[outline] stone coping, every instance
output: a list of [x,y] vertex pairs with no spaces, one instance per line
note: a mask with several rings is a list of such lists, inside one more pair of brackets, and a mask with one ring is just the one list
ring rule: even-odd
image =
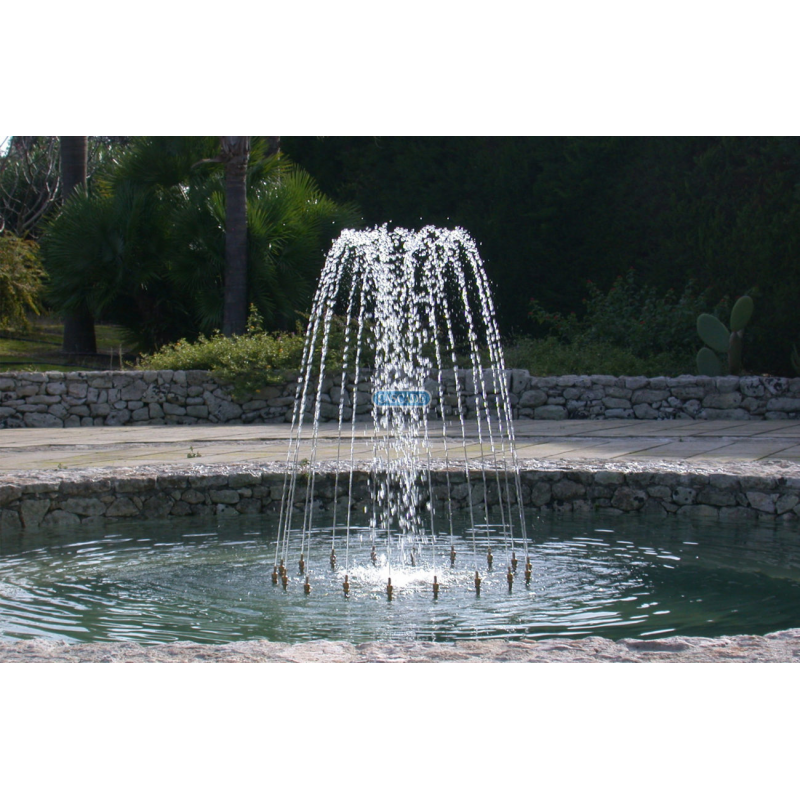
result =
[[[230,516],[279,513],[287,469],[280,461],[204,465],[92,468],[77,470],[37,470],[6,474],[0,477],[0,534],[49,526],[84,524],[108,524],[118,520],[163,519],[178,516]],[[800,473],[793,462],[695,463],[689,466],[679,463],[525,461],[521,462],[521,498],[524,506],[540,513],[626,513],[670,515],[722,522],[764,518],[797,525],[800,508]],[[506,480],[481,481],[480,462],[470,462],[473,480],[468,488],[463,466],[444,469],[443,462],[432,462],[433,501],[442,508],[447,498],[457,510],[487,502],[497,506]],[[347,474],[350,466],[331,462],[320,465],[315,478],[315,499],[323,509],[339,503],[357,508],[368,495],[369,464],[356,464],[351,495],[348,481],[334,480],[335,474]],[[305,503],[305,487],[301,475],[296,503]],[[421,489],[421,503],[427,502],[427,487]],[[486,476],[495,475],[491,465],[484,466]]]
[[324,640],[295,644],[256,640],[220,645],[207,645],[184,642],[145,646],[134,643],[94,643],[74,644],[48,639],[0,642],[0,662],[35,663],[43,662],[180,663],[572,663],[800,663],[800,629],[791,629],[761,636],[745,635],[715,637],[674,637],[652,640],[623,639],[615,642],[604,638],[525,640],[462,640],[452,643],[378,641],[361,644]]

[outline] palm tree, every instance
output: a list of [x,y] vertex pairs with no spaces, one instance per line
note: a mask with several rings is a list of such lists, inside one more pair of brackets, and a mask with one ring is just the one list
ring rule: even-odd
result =
[[[96,180],[94,193],[75,197],[49,225],[42,241],[42,259],[48,274],[48,297],[55,308],[66,314],[85,304],[96,316],[125,327],[130,345],[148,351],[169,342],[223,330],[228,267],[227,249],[231,211],[227,195],[226,165],[222,162],[219,137],[148,137],[133,139],[125,150]],[[293,329],[310,304],[328,247],[343,227],[358,226],[361,216],[352,206],[337,204],[323,194],[303,170],[277,154],[274,137],[250,137],[248,157],[246,223],[238,228],[246,232],[244,276],[245,303],[255,305],[267,330]]]
[[247,174],[250,149],[250,137],[221,137],[221,148],[220,157],[225,165],[226,225],[223,334],[227,336],[244,334],[246,327],[247,313]]
[[[64,201],[66,202],[75,191],[86,186],[87,172],[88,137],[60,137],[61,165]],[[66,314],[64,318],[63,351],[68,354],[97,353],[94,323],[94,319],[88,307],[84,305],[82,307]]]

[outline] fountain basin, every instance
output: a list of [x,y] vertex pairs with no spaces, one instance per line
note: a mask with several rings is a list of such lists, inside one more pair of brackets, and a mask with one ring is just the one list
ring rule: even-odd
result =
[[[768,661],[800,660],[800,629],[792,628],[761,636],[751,633],[732,636],[670,636],[613,639],[592,635],[587,637],[464,639],[448,642],[417,640],[372,641],[360,643],[327,640],[292,643],[243,638],[229,644],[201,644],[184,641],[144,646],[136,641],[72,643],[44,637],[0,641],[0,661],[342,661]],[[186,517],[195,525],[212,525],[228,517],[247,522],[257,512],[276,519],[284,473],[280,463],[238,464],[28,471],[5,475],[0,486],[0,542],[5,546],[28,546],[30,536],[56,535],[79,524],[90,537],[113,535],[116,523],[154,521],[164,530]],[[775,522],[774,532],[796,534],[796,516],[790,507],[799,490],[794,465],[777,462],[726,464],[674,464],[547,461],[522,464],[532,494],[529,511],[541,520],[583,517],[588,525],[589,500],[595,496],[602,522],[594,527],[611,528],[622,518],[698,519],[727,526],[739,515],[746,521]],[[632,492],[642,491],[662,504],[612,506],[614,494],[626,486]],[[557,500],[552,488],[563,481],[584,486],[584,497]],[[673,489],[695,489],[681,495],[686,504],[668,511]],[[712,489],[724,492],[710,498],[702,493]],[[716,499],[721,505],[708,507],[707,499]]]
[[[0,541],[3,547],[32,549],[36,536],[61,536],[76,528],[90,539],[118,536],[118,524],[136,527],[146,523],[162,533],[182,524],[185,532],[215,532],[217,524],[230,519],[264,538],[277,521],[285,469],[277,462],[234,464],[29,471],[6,475],[0,486]],[[735,541],[739,524],[772,523],[769,535],[775,543],[795,537],[798,484],[795,465],[776,462],[721,464],[640,463],[527,461],[522,464],[523,491],[532,535],[567,519],[580,524],[590,533],[596,528],[613,529],[625,520],[657,520],[718,526],[725,540]],[[602,628],[572,635],[566,630],[556,640],[493,631],[502,638],[477,639],[473,632],[463,639],[436,642],[426,638],[380,640],[384,634],[374,629],[359,643],[342,641],[334,632],[316,631],[325,641],[279,642],[233,635],[231,644],[176,642],[143,646],[135,636],[126,641],[71,644],[42,636],[0,643],[0,660],[106,660],[179,660],[204,659],[237,660],[454,660],[620,660],[797,659],[790,633],[756,635],[756,629],[744,633],[744,639],[727,636],[675,636],[670,630],[651,637],[612,640]],[[317,474],[319,513],[345,501],[333,492],[334,466]],[[354,510],[367,498],[367,471],[356,471]],[[444,470],[433,470],[434,505],[440,509],[447,498],[436,488],[444,485]],[[758,631],[792,628],[794,623],[787,619],[765,623]],[[400,585],[392,607],[396,612],[409,599]],[[386,610],[386,599],[376,588],[376,607]],[[324,590],[316,581],[310,604]],[[457,482],[451,488],[464,509]],[[445,589],[439,600],[454,596]],[[265,573],[266,590],[273,590]]]
[[[56,642],[225,645],[259,641],[312,646],[318,640],[347,642],[349,648],[380,641],[413,648],[422,643],[467,647],[497,639],[529,645],[536,639],[639,639],[638,649],[649,652],[680,652],[653,641],[674,637],[756,636],[800,626],[800,543],[793,531],[774,523],[717,525],[677,518],[623,517],[531,514],[526,548],[534,568],[530,585],[525,585],[523,548],[516,551],[519,562],[510,591],[506,580],[511,553],[499,529],[482,526],[471,535],[465,514],[458,519],[463,531],[451,540],[445,533],[411,565],[401,546],[372,563],[370,530],[358,527],[351,532],[349,553],[341,545],[336,569],[327,562],[332,534],[322,525],[315,530],[303,557],[312,592],[306,596],[296,562],[289,562],[287,590],[270,582],[277,533],[275,517],[191,518],[165,526],[159,521],[121,523],[112,527],[68,526],[0,539],[0,639],[6,645],[44,638]],[[482,576],[481,592],[477,596],[472,578],[477,568]],[[341,590],[344,572],[350,576],[349,598]],[[453,541],[458,555],[454,567],[449,564],[449,549]],[[441,588],[437,599],[431,594],[434,574]],[[384,587],[391,576],[394,595],[389,601]],[[490,546],[495,556],[491,571],[485,557]]]

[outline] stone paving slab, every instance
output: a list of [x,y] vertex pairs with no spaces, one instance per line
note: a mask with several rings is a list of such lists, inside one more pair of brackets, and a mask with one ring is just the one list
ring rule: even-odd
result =
[[[579,460],[604,458],[616,461],[681,461],[708,460],[751,462],[776,459],[800,463],[800,421],[671,420],[667,421],[611,420],[519,421],[515,423],[516,450],[521,458]],[[219,425],[155,427],[142,426],[57,429],[8,429],[0,431],[0,472],[67,467],[106,466],[110,467],[186,463],[187,456],[197,453],[207,463],[286,460],[291,429],[285,424],[264,425]],[[321,425],[317,459],[349,458],[349,442],[339,446],[336,425]],[[356,459],[370,458],[372,451],[371,428],[360,422],[356,430]],[[474,424],[467,424],[467,435],[473,439],[466,448],[470,458],[481,454]],[[464,447],[449,445],[448,456],[454,460],[464,457]],[[434,456],[444,458],[444,446],[434,434]],[[300,458],[311,457],[310,444],[303,442]]]

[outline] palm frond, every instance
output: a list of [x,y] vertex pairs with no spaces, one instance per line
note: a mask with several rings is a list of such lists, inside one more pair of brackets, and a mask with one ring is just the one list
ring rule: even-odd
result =
[[[48,276],[49,298],[64,313],[87,305],[95,316],[125,325],[134,341],[148,349],[169,341],[209,334],[222,326],[225,261],[225,197],[224,166],[199,162],[217,153],[218,141],[215,137],[137,138],[91,195],[75,195],[49,225],[41,250]],[[307,310],[330,243],[344,225],[359,224],[355,208],[339,205],[323,195],[309,175],[280,155],[265,156],[267,144],[254,136],[248,173],[248,303],[254,303],[269,329],[293,328],[298,313]]]

